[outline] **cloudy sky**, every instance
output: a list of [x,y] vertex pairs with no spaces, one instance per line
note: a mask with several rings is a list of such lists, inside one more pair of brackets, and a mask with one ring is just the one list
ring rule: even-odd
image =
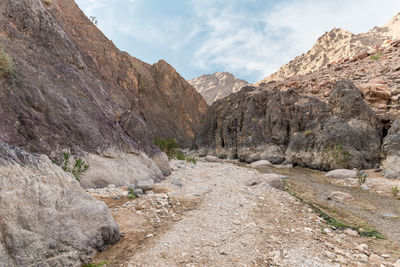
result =
[[75,0],[87,16],[95,16],[98,21],[98,26],[119,48],[144,61],[154,63],[163,58],[175,67],[187,80],[203,74],[221,71],[228,71],[240,78],[255,82],[274,72],[283,64],[311,48],[319,36],[335,27],[339,27],[355,33],[365,32],[377,25],[383,25],[400,11],[400,0],[235,0]]

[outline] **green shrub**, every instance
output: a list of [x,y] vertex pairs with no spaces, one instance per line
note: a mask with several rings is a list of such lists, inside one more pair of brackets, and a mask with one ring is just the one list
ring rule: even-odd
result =
[[154,144],[160,148],[161,150],[162,151],[167,154],[169,158],[173,158],[176,154],[177,150],[179,146],[177,142],[172,138],[166,138],[168,139],[160,138],[155,138],[154,140]]
[[81,266],[84,267],[99,267],[103,266],[107,264],[107,262],[101,262],[99,263],[91,263],[83,265]]
[[16,74],[14,65],[12,59],[4,50],[1,44],[0,46],[0,76],[5,75],[10,75],[14,77],[15,77]]
[[313,133],[313,131],[311,130],[306,130],[304,133],[304,137],[308,137],[309,135]]
[[364,172],[358,172],[357,175],[359,185],[361,185],[365,183],[368,176],[368,174]]
[[379,60],[382,55],[382,54],[383,53],[379,52],[375,54],[370,57],[372,61],[373,60]]
[[185,160],[186,158],[185,154],[182,152],[178,150],[175,155],[175,158],[178,160]]
[[137,197],[134,193],[134,190],[133,189],[129,189],[128,198],[131,199],[135,199]]
[[189,163],[197,164],[197,159],[194,157],[192,157],[186,156],[186,161]]
[[397,185],[394,187],[392,187],[391,191],[392,189],[392,194],[394,197],[398,197],[397,196],[400,190],[399,189]]
[[62,164],[61,167],[65,172],[69,172],[73,174],[73,175],[77,181],[80,181],[80,176],[86,172],[89,168],[89,165],[85,164],[85,163],[82,158],[76,158],[72,167],[72,169],[69,165],[70,157],[70,153],[66,152],[64,152],[63,155],[63,159],[64,159]]

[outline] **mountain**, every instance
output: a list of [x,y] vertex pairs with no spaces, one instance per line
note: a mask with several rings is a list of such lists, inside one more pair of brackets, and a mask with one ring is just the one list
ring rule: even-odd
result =
[[236,78],[233,74],[226,72],[217,72],[213,74],[206,74],[188,81],[204,98],[206,100],[207,104],[211,105],[215,101],[225,97],[232,93],[239,92],[240,88],[248,84],[245,80],[241,80]]
[[400,13],[396,15],[387,23],[382,27],[376,27],[368,32],[359,34],[354,34],[348,31],[338,28],[326,33],[319,38],[316,43],[306,54],[302,54],[283,66],[276,72],[267,77],[257,84],[274,80],[282,80],[295,75],[303,75],[318,70],[331,64],[351,58],[363,52],[372,52],[377,46],[381,46],[386,41],[400,38]]

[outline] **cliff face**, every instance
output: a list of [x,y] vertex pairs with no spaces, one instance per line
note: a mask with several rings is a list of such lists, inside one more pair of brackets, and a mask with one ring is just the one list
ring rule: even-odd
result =
[[206,74],[188,81],[206,100],[207,104],[211,105],[215,101],[225,97],[232,93],[239,92],[240,88],[248,84],[248,82],[236,78],[233,74],[226,72],[219,72],[212,74]]
[[330,64],[352,58],[358,54],[365,52],[373,51],[377,46],[381,46],[385,41],[400,38],[400,13],[395,16],[387,23],[382,27],[376,27],[367,33],[357,34],[353,34],[345,30],[336,28],[331,31],[326,33],[318,39],[316,43],[308,52],[297,57],[288,63],[284,65],[275,73],[267,77],[257,84],[274,80],[277,81],[293,76],[306,74],[320,69]]
[[[152,137],[176,137],[182,146],[190,146],[207,106],[204,100],[173,68],[163,61],[151,66],[118,50],[84,15],[73,0],[53,1],[27,0],[29,1],[1,1],[0,6],[0,41],[4,54],[13,61],[14,69],[13,74],[3,70],[0,81],[0,116],[3,120],[0,126],[0,138],[7,143],[25,148],[30,151],[48,154],[66,147],[92,152],[111,146],[123,147],[129,150],[143,149],[150,155],[159,151],[151,143]],[[132,136],[133,130],[121,127],[120,121],[123,116],[132,116],[143,122],[141,126],[146,134],[142,136]]]

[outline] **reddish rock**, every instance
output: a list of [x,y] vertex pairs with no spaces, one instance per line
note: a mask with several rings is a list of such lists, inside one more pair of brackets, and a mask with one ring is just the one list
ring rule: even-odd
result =
[[387,103],[387,101],[391,99],[391,92],[389,87],[384,80],[383,80],[379,78],[374,78],[376,79],[373,79],[369,82],[358,86],[363,95],[366,100],[371,102],[372,103]]

